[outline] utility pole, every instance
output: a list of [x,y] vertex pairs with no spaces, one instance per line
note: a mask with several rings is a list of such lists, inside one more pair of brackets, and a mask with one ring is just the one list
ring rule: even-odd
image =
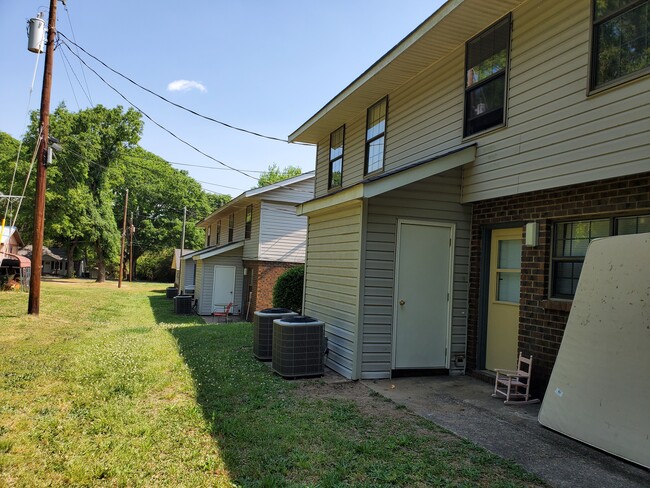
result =
[[40,119],[41,137],[38,152],[38,162],[36,180],[36,188],[34,218],[34,228],[30,285],[28,308],[28,314],[39,315],[42,263],[42,253],[44,234],[45,197],[46,189],[46,163],[49,133],[50,97],[52,81],[54,51],[56,28],[56,18],[57,0],[50,0],[47,40],[40,112]]
[[133,239],[134,229],[135,231],[133,224],[133,212],[131,212],[130,217],[130,239],[129,262],[129,282],[133,282]]
[[125,247],[126,229],[127,217],[128,199],[129,191],[130,190],[126,189],[125,201],[124,205],[123,228],[122,232],[121,247],[120,262],[119,271],[118,288],[121,288],[123,275],[124,265],[124,255]]
[[184,207],[183,220],[182,228],[181,247],[181,259],[184,252],[185,237],[186,223],[186,219],[187,209],[185,205]]

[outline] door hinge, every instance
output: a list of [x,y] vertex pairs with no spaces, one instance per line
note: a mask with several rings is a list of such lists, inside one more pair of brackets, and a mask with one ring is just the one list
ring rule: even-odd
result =
[[445,357],[446,359],[448,353],[448,349],[446,346],[445,348]]

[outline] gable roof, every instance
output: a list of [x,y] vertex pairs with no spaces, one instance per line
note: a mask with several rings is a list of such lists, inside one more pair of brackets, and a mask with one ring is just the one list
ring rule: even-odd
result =
[[[303,142],[315,144],[327,137],[332,131],[365,111],[370,106],[458,48],[463,46],[466,41],[522,4],[526,0],[448,0],[447,2],[336,96],[300,127],[289,136],[289,142]],[[462,81],[462,73],[458,76]]]
[[[270,196],[274,192],[284,189],[290,188],[294,185],[315,178],[315,171],[313,170],[291,178],[286,179],[276,183],[259,188],[255,188],[244,192],[239,195],[223,206],[217,209],[209,215],[197,223],[196,226],[201,227],[205,227],[209,221],[220,214],[230,213],[239,208],[242,208],[248,205],[254,200],[263,200],[266,195]],[[313,191],[310,196],[299,202],[294,202],[297,204],[313,198]]]
[[16,239],[18,246],[23,246],[24,244],[19,232],[15,226],[6,226],[2,229],[2,233],[0,236],[0,244],[6,244],[10,241],[12,236]]

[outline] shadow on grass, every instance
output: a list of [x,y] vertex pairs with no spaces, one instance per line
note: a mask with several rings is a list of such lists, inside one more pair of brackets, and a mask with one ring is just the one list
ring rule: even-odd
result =
[[[174,313],[174,303],[173,299],[167,299],[164,290],[160,294],[149,296],[150,304],[155,319],[158,324],[164,323],[169,324],[205,324],[202,318],[195,314],[189,315],[181,315]],[[159,293],[155,289],[154,293]]]

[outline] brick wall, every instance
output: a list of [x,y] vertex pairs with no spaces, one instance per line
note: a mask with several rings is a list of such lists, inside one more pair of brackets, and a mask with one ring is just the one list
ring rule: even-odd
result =
[[522,247],[519,341],[518,348],[526,355],[534,355],[534,370],[533,389],[536,395],[542,395],[548,382],[562,338],[571,303],[566,301],[549,300],[549,273],[551,253],[551,235],[553,223],[559,220],[586,219],[596,216],[608,217],[629,214],[650,213],[650,172],[637,175],[604,180],[595,183],[583,184],[482,201],[473,205],[470,275],[468,327],[468,370],[476,370],[479,341],[479,321],[484,312],[480,309],[480,286],[482,259],[489,260],[489,256],[481,256],[484,230],[508,223],[522,226],[522,234],[525,238],[523,223],[535,221],[540,224],[539,247]]
[[252,291],[249,320],[251,319],[254,311],[272,307],[272,300],[273,288],[279,276],[288,269],[300,265],[295,263],[256,261],[244,261],[243,266],[251,269],[250,282],[250,286]]

